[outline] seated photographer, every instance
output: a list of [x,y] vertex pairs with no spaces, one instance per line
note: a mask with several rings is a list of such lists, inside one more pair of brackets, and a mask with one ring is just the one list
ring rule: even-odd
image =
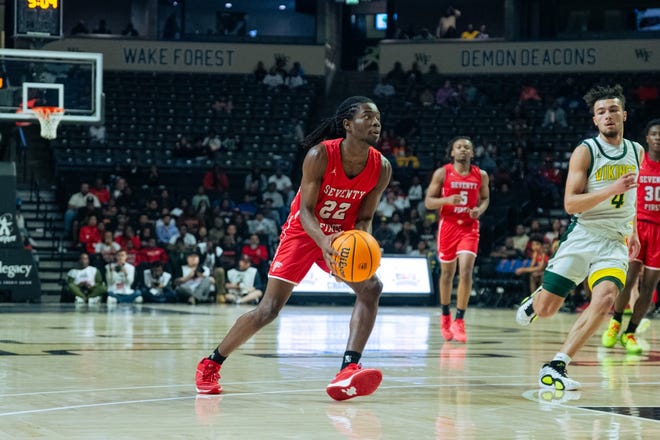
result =
[[108,305],[114,305],[119,302],[124,303],[142,303],[143,300],[140,291],[134,291],[132,287],[135,275],[135,267],[131,264],[127,262],[127,252],[122,249],[116,253],[116,262],[106,265],[106,279],[108,286]]
[[226,285],[227,292],[226,297],[227,302],[232,302],[238,304],[242,304],[252,302],[257,303],[264,293],[256,287],[260,285],[260,280],[258,272],[256,268],[252,267],[251,258],[247,255],[242,255],[239,260],[238,264],[238,268],[233,268],[228,271],[227,276],[228,281]]
[[158,261],[151,263],[151,268],[144,271],[144,285],[141,290],[141,292],[145,302],[155,303],[176,302],[177,295],[171,286],[172,275],[164,270],[162,263]]
[[186,258],[186,264],[181,266],[181,270],[182,276],[175,280],[176,291],[181,301],[194,305],[199,302],[207,303],[211,301],[211,293],[215,291],[214,280],[210,275],[209,269],[200,264],[200,255],[196,252],[192,252]]
[[101,274],[96,267],[90,265],[89,254],[82,252],[79,258],[79,267],[68,271],[66,278],[66,283],[65,288],[71,294],[75,295],[75,302],[82,304],[88,301],[90,305],[99,304],[106,289]]

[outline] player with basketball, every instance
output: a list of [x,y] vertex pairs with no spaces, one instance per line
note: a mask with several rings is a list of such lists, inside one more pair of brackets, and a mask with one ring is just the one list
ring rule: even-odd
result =
[[[203,394],[217,394],[223,391],[219,383],[221,365],[230,354],[263,327],[273,321],[289,298],[293,289],[304,277],[314,262],[329,273],[338,254],[332,246],[332,240],[342,231],[354,229],[370,231],[375,210],[382,194],[390,181],[392,171],[389,162],[372,146],[377,143],[381,132],[380,111],[370,98],[356,96],[347,99],[339,105],[334,116],[325,121],[302,142],[309,150],[304,157],[300,187],[291,205],[291,212],[282,228],[280,243],[270,266],[268,283],[262,300],[255,309],[239,317],[227,334],[210,356],[199,362],[195,379],[197,391]],[[355,292],[356,298],[350,322],[349,336],[340,371],[326,389],[329,396],[337,401],[373,393],[382,382],[382,373],[376,369],[362,369],[359,360],[375,323],[382,284],[376,275],[358,283],[347,283]]]
[[[453,161],[439,168],[434,172],[426,193],[425,204],[426,209],[439,209],[440,218],[437,237],[438,255],[441,265],[441,272],[439,284],[441,308],[441,332],[446,341],[468,342],[465,330],[464,317],[472,288],[472,274],[477,254],[479,239],[479,218],[486,210],[489,204],[489,179],[487,173],[471,163],[474,156],[473,144],[470,138],[465,136],[458,136],[448,142],[448,157]],[[451,319],[450,307],[453,279],[458,265],[459,269],[459,283],[457,289],[457,299],[455,321]]]
[[586,278],[592,293],[590,304],[580,315],[571,329],[561,349],[550,362],[543,365],[539,372],[539,383],[541,387],[559,390],[574,390],[580,388],[580,383],[568,377],[566,368],[577,352],[595,332],[607,316],[617,296],[625,285],[629,259],[636,256],[640,248],[635,215],[637,176],[644,153],[642,146],[623,138],[624,124],[627,117],[622,86],[597,86],[588,91],[584,99],[593,116],[592,120],[599,132],[598,136],[585,140],[577,146],[571,155],[565,188],[564,205],[566,212],[574,216],[555,254],[549,261],[544,273],[542,286],[522,302],[515,319],[521,325],[527,326],[537,317],[550,317],[558,311],[569,292]]
[[[608,329],[602,334],[602,345],[610,349],[619,340],[629,354],[640,354],[642,349],[635,337],[635,332],[650,305],[653,293],[660,280],[660,119],[654,119],[647,124],[645,131],[648,153],[642,161],[638,180],[637,199],[637,225],[639,238],[641,246],[637,257],[630,262],[627,274],[626,285],[617,297],[615,302],[613,315],[609,322]],[[632,315],[626,329],[619,337],[624,309],[630,300],[631,290],[639,276],[642,266],[644,267],[643,275],[639,281],[639,296],[633,307]]]

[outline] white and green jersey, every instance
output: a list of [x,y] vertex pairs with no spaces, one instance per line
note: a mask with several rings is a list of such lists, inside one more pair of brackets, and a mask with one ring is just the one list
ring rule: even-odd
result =
[[[639,158],[640,152],[643,148],[639,143],[624,139],[620,146],[613,146],[604,141],[602,136],[585,140],[581,143],[589,148],[591,156],[591,161],[588,173],[586,192],[592,193],[612,184],[623,175],[629,172],[639,173]],[[622,194],[616,195],[604,201],[587,211],[575,215],[577,222],[597,234],[618,238],[629,236],[632,232],[632,222],[636,213],[636,187]]]

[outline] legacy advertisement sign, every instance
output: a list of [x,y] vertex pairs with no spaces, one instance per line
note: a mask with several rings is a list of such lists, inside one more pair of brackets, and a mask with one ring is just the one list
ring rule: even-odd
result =
[[426,72],[431,64],[435,64],[441,74],[467,74],[593,72],[660,71],[660,40],[641,40],[533,42],[515,42],[467,40],[454,42],[419,43],[409,42],[388,41],[380,43],[380,59],[379,66],[381,74],[385,74],[393,68],[395,62],[400,61],[407,71],[414,61],[419,64],[422,71]]
[[31,252],[24,248],[23,240],[16,224],[16,174],[14,162],[0,162],[0,187],[2,191],[0,198],[0,291],[7,293],[13,302],[38,301],[41,295],[41,289],[38,271]]
[[52,42],[44,46],[44,50],[103,53],[104,70],[115,71],[181,72],[196,73],[252,73],[258,62],[262,61],[267,68],[274,64],[277,59],[284,59],[290,67],[296,61],[300,62],[307,75],[325,75],[325,47],[321,45],[287,45],[265,44],[168,42],[156,41],[106,39],[70,38]]

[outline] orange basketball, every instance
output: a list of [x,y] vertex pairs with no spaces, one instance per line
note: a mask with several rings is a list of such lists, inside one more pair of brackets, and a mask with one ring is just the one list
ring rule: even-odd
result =
[[333,271],[338,277],[347,282],[362,282],[372,277],[376,271],[380,264],[381,256],[380,246],[376,239],[370,234],[361,230],[351,230],[343,232],[335,238],[332,244],[333,248],[340,254],[335,260]]

